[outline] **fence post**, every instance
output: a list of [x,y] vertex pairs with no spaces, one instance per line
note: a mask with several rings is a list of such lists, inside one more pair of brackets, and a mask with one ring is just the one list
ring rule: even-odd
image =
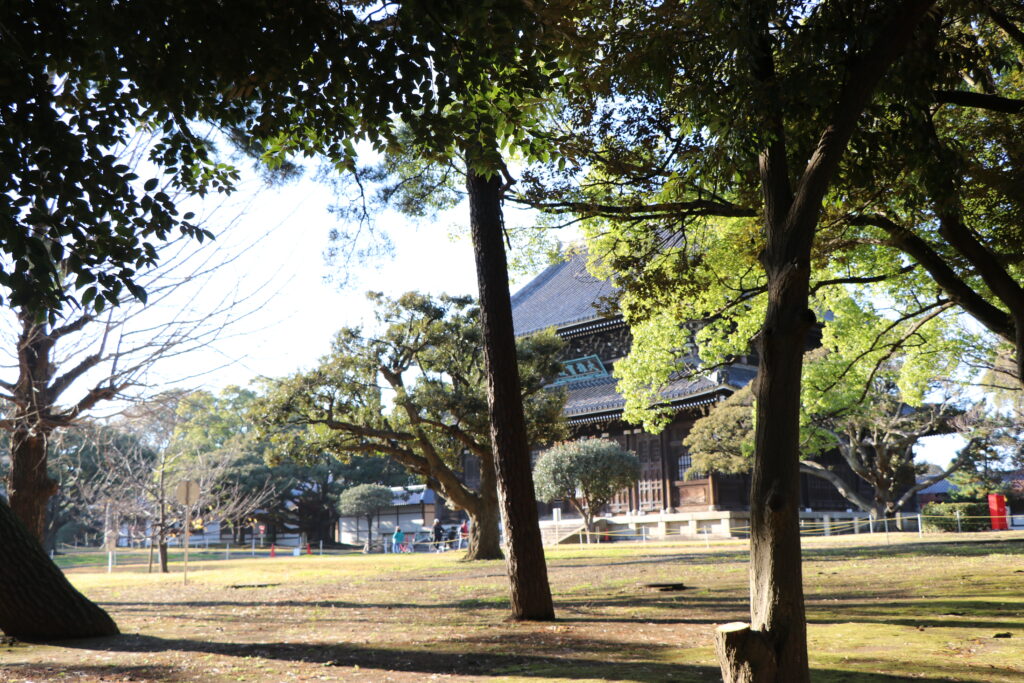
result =
[[883,521],[886,540],[886,544],[889,544],[889,533],[888,516],[883,517]]
[[919,537],[923,537],[923,529],[922,516],[919,512],[917,515],[917,524]]
[[225,560],[229,560],[230,558],[230,542],[226,543],[225,552]]
[[831,536],[831,519],[830,515],[826,514],[823,516],[824,534],[826,536]]
[[962,533],[961,520],[961,515],[960,510],[955,510],[955,513],[957,524],[958,533]]

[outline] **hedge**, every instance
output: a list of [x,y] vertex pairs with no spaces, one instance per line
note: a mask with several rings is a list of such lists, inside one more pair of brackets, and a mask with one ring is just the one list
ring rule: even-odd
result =
[[923,524],[925,531],[958,531],[956,512],[960,512],[960,530],[965,531],[979,531],[991,528],[988,505],[982,502],[965,502],[961,503],[928,503],[922,510]]

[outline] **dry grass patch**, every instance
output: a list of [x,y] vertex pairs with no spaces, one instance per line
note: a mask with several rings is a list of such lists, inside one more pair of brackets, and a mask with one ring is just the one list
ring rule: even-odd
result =
[[[551,623],[508,623],[504,566],[499,562],[461,563],[456,554],[313,556],[205,561],[194,566],[186,587],[180,573],[153,576],[137,565],[109,575],[93,569],[70,569],[72,581],[111,612],[125,636],[53,645],[15,644],[0,648],[0,681],[304,681],[327,680],[406,681],[435,680],[718,681],[711,643],[714,624],[747,618],[746,544],[731,542],[718,544],[612,545],[549,550],[550,575],[559,619]],[[804,565],[813,680],[826,682],[939,681],[1020,681],[1024,672],[1024,534],[925,538],[892,535],[913,542],[885,545],[881,535],[807,540]],[[688,589],[662,592],[647,585],[680,582]]]

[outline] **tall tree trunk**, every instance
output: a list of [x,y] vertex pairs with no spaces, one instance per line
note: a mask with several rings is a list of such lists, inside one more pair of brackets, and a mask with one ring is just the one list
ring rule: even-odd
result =
[[71,585],[58,567],[48,558],[36,539],[16,517],[6,503],[0,498],[0,539],[4,554],[0,566],[0,628],[6,635],[28,641],[43,642],[67,639],[115,635],[119,633],[117,626],[106,612],[81,594]]
[[774,658],[774,666],[764,666],[764,673],[772,675],[756,679],[789,683],[806,683],[809,679],[806,645],[806,621],[803,598],[799,517],[799,419],[802,357],[808,330],[814,319],[808,309],[809,239],[804,253],[766,263],[769,276],[769,297],[765,323],[759,338],[760,360],[756,386],[757,405],[754,466],[751,487],[751,628],[764,638]]
[[525,620],[552,620],[554,613],[537,513],[530,461],[530,445],[528,441],[522,403],[511,309],[500,194],[500,177],[495,173],[489,178],[480,175],[473,169],[475,160],[469,153],[467,187],[470,204],[470,221],[476,261],[481,317],[482,340],[488,386],[488,404],[499,497],[505,525],[512,619]]
[[11,468],[8,480],[8,491],[10,508],[40,544],[44,540],[47,503],[57,490],[57,483],[47,475],[47,435],[45,431],[20,427],[11,434],[10,444],[11,454]]

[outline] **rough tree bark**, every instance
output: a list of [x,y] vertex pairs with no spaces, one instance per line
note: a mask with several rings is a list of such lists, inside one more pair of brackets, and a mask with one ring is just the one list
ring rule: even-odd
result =
[[33,430],[24,425],[26,419],[15,416],[16,421],[23,425],[11,434],[10,442],[11,456],[11,467],[8,479],[8,488],[10,508],[37,541],[42,542],[45,534],[47,502],[57,491],[57,484],[47,474],[47,448],[48,432],[41,430]]
[[530,458],[530,449],[522,404],[504,242],[500,178],[496,173],[488,178],[474,172],[471,159],[466,185],[470,203],[470,222],[475,254],[481,313],[482,341],[488,385],[488,403],[499,496],[505,527],[512,618],[520,620],[553,620],[554,613],[535,499]]
[[500,559],[504,557],[500,543],[499,522],[500,515],[494,459],[480,458],[480,478],[479,503],[474,510],[466,510],[471,520],[468,548],[464,559],[471,560]]
[[3,548],[4,555],[0,565],[0,628],[6,635],[27,641],[46,642],[58,640],[115,635],[119,633],[117,626],[107,613],[76,590],[67,580],[62,572],[47,556],[38,542],[15,516],[7,504],[0,498],[0,544]]

